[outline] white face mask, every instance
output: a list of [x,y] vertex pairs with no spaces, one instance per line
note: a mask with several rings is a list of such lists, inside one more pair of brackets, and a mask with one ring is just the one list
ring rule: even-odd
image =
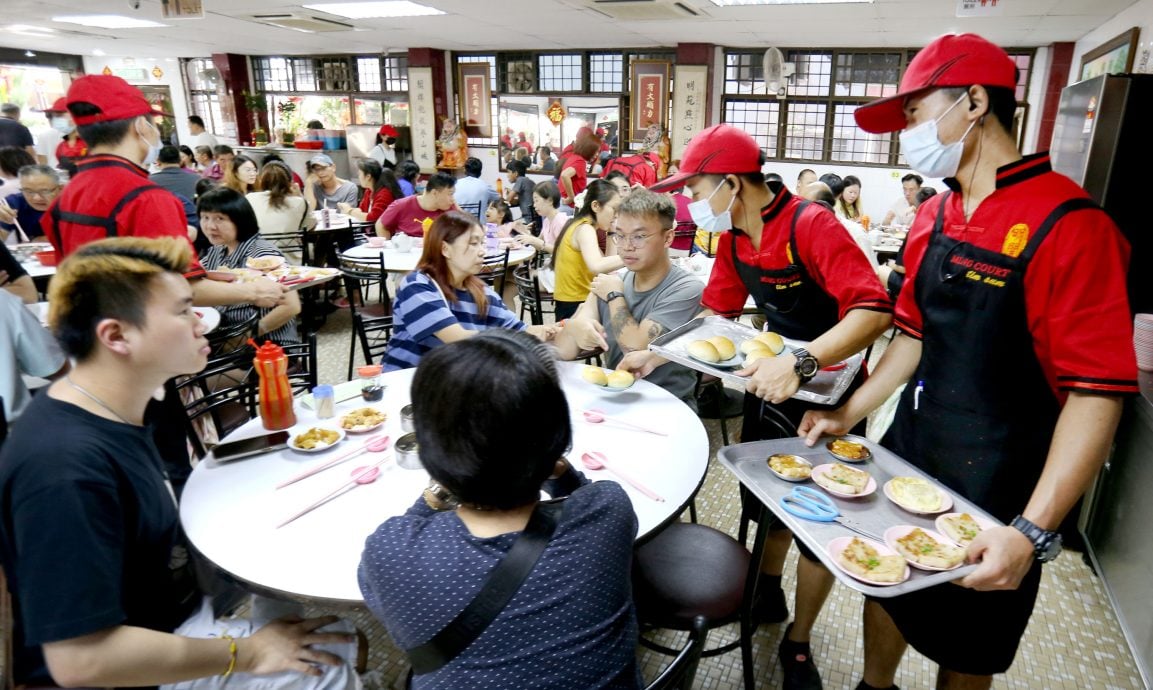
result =
[[699,229],[712,233],[726,231],[732,229],[732,220],[730,210],[737,197],[734,193],[726,210],[719,214],[714,213],[710,204],[711,198],[726,184],[722,181],[706,199],[690,203],[688,207],[693,221]]
[[975,123],[971,123],[960,140],[951,144],[943,144],[939,139],[937,123],[942,119],[969,94],[964,94],[937,118],[900,133],[899,137],[902,152],[911,168],[925,176],[941,178],[951,177],[956,174],[962,158],[964,141]]
[[70,117],[65,116],[51,118],[50,124],[53,129],[61,133],[66,135],[72,132],[76,128]]
[[147,136],[140,132],[138,127],[136,131],[140,136],[148,147],[148,151],[145,155],[144,159],[141,163],[141,167],[148,168],[157,160],[159,152],[162,146],[159,136],[159,132],[157,130],[157,142],[154,144],[150,142]]

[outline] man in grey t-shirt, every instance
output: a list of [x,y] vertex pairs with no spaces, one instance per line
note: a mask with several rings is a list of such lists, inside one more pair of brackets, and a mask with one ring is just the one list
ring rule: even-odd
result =
[[326,208],[336,209],[339,203],[347,203],[355,207],[359,199],[359,187],[354,183],[337,177],[333,160],[327,154],[315,154],[309,161],[308,168],[309,174],[305,181],[304,196],[311,210]]
[[[671,264],[668,249],[674,237],[676,206],[668,196],[637,189],[626,197],[618,210],[614,239],[628,272],[623,279],[614,273],[597,275],[594,279],[589,297],[557,337],[556,346],[561,359],[575,359],[582,348],[578,346],[602,333],[608,345],[606,365],[614,368],[628,352],[645,349],[653,339],[688,322],[699,312],[703,286],[700,280]],[[694,391],[696,380],[695,372],[678,365],[669,365],[654,371],[645,379],[664,388],[695,409]]]

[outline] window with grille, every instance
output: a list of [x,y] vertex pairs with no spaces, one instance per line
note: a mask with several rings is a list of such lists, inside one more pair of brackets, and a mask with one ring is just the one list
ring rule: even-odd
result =
[[553,92],[578,92],[583,90],[583,81],[582,76],[583,62],[581,54],[561,54],[555,55],[543,54],[538,56],[538,74],[539,90]]
[[[786,80],[786,98],[780,100],[767,94],[763,67],[764,51],[759,49],[725,51],[724,100],[724,121],[747,130],[762,144],[771,158],[794,160],[832,161],[893,166],[903,164],[896,133],[873,135],[858,129],[852,115],[856,108],[875,99],[896,94],[904,71],[916,50],[875,50],[853,49],[793,50],[785,51],[785,61],[795,64],[795,74]],[[1031,48],[1007,50],[1020,70],[1016,93],[1018,104],[1017,126],[1023,130],[1028,112],[1027,95],[1034,52]]]
[[399,93],[408,93],[408,58],[406,54],[400,56],[388,56],[381,59],[384,77],[383,90],[388,92]]
[[622,92],[623,74],[623,57],[620,53],[606,54],[594,54],[589,55],[589,91],[596,93],[618,93]]
[[407,123],[407,106],[402,102],[407,96],[408,56],[359,56],[296,57],[268,56],[252,57],[252,67],[256,89],[271,97],[271,103],[278,103],[285,98],[306,95],[302,102],[319,111],[318,118],[335,126],[351,124]]
[[218,91],[220,84],[220,77],[211,59],[205,58],[183,60],[183,74],[187,91],[189,96],[190,112],[204,119],[206,129],[211,132],[224,132],[226,128],[221,109]]

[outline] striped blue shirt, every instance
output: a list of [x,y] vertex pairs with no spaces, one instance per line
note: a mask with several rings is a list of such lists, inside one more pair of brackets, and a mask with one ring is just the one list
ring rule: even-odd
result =
[[487,314],[483,319],[479,314],[478,306],[467,290],[455,290],[457,302],[450,304],[432,278],[420,271],[415,271],[408,274],[400,283],[394,303],[394,330],[382,363],[385,371],[416,367],[424,354],[443,343],[434,333],[455,324],[471,331],[481,331],[492,328],[504,328],[523,331],[527,327],[505,305],[499,296],[489,286],[485,288],[488,305]]

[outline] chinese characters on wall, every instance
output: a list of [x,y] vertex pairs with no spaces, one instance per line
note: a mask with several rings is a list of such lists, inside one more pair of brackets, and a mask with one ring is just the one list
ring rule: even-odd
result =
[[672,123],[670,127],[670,135],[673,159],[680,159],[690,138],[705,127],[707,104],[707,90],[708,68],[704,66],[676,66],[674,79],[675,87],[672,106]]
[[437,162],[435,142],[437,137],[433,96],[432,68],[427,67],[409,67],[409,99],[412,121],[412,144],[414,160],[420,165],[422,172],[429,173],[435,172]]

